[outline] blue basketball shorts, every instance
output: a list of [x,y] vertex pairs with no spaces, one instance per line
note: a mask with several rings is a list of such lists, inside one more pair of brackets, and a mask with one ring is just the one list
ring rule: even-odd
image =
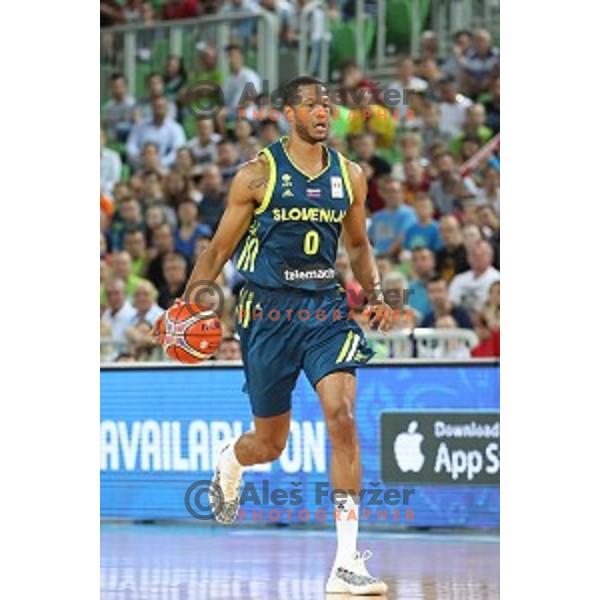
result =
[[273,290],[246,283],[240,293],[236,310],[236,328],[240,338],[245,377],[244,391],[249,395],[254,416],[267,417],[279,415],[291,410],[291,394],[302,369],[313,387],[327,374],[337,371],[349,371],[354,373],[355,369],[371,359],[374,353],[357,323],[351,316],[344,290],[331,290],[312,292]]

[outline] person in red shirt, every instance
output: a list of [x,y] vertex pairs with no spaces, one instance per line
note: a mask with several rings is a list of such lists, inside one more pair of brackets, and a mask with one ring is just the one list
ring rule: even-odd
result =
[[418,158],[410,158],[404,162],[403,166],[404,170],[403,195],[405,204],[413,206],[416,198],[420,195],[429,191],[430,183],[425,171]]
[[184,19],[198,16],[198,9],[197,0],[166,0],[162,10],[162,19],[167,20]]

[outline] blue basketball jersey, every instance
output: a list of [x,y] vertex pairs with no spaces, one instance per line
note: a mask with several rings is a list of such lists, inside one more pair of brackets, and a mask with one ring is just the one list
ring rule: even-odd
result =
[[282,138],[261,151],[269,162],[269,178],[263,202],[255,209],[252,223],[236,250],[236,266],[245,279],[257,285],[270,288],[298,288],[311,291],[336,288],[335,262],[342,221],[353,199],[351,186],[344,157],[333,148],[325,147],[327,154],[327,165],[318,175],[311,177],[294,164],[283,145],[287,138]]

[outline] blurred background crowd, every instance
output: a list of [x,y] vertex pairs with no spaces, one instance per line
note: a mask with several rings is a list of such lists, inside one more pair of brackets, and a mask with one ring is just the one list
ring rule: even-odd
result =
[[[442,55],[436,33],[427,29],[420,34],[418,52],[398,54],[387,77],[374,77],[351,57],[341,56],[328,81],[341,90],[342,103],[332,124],[330,144],[363,167],[368,180],[368,229],[385,291],[411,291],[406,311],[395,318],[393,328],[407,339],[422,329],[471,332],[471,343],[444,337],[445,343],[405,344],[395,355],[441,358],[499,357],[500,350],[500,174],[499,141],[500,117],[499,50],[486,28],[453,31],[452,50]],[[150,333],[153,322],[182,292],[195,259],[207,247],[226,206],[228,185],[238,168],[261,149],[287,133],[286,124],[261,88],[263,75],[248,58],[254,32],[250,22],[236,21],[236,37],[224,47],[202,39],[195,40],[193,61],[177,55],[164,56],[162,68],[144,71],[142,92],[118,70],[111,70],[101,108],[100,214],[101,354],[105,361],[142,361],[162,359],[162,350],[154,345]],[[161,20],[195,18],[213,14],[242,14],[269,11],[278,18],[281,43],[293,48],[298,42],[298,14],[306,2],[282,0],[210,0],[166,0],[154,2],[108,0],[101,2],[101,24],[108,33],[111,27],[140,22],[150,30]],[[240,350],[235,334],[233,308],[243,281],[231,260],[218,278],[227,300],[221,317],[225,331],[217,360],[240,359]],[[211,80],[222,87],[226,106],[211,119],[197,118],[189,108],[188,86],[199,80]],[[323,2],[327,21],[314,12],[311,30],[315,42],[327,35],[324,25],[352,19],[354,2]],[[355,300],[359,290],[342,247],[337,262],[338,279]],[[251,83],[258,95],[245,103],[246,118],[239,118],[238,105],[245,86]],[[406,103],[386,105],[386,88],[406,91]],[[371,334],[378,357],[394,356],[392,346]],[[348,113],[365,108],[368,101],[373,114],[365,119],[349,119]],[[316,48],[307,70],[316,74],[318,59]],[[360,307],[352,301],[359,322],[368,329]],[[137,37],[142,40],[145,30],[141,26]]]

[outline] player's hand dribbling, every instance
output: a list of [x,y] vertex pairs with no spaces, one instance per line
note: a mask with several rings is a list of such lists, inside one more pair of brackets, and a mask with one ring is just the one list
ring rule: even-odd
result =
[[371,328],[379,331],[385,334],[388,332],[392,324],[393,310],[386,302],[379,302],[381,303],[371,304],[366,307],[369,312],[369,320]]

